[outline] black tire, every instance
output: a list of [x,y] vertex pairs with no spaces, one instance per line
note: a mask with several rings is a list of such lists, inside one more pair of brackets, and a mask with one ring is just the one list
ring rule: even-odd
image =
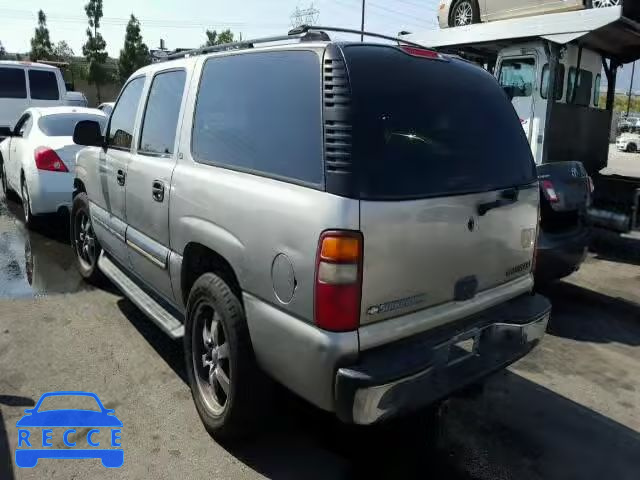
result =
[[0,174],[1,176],[1,185],[3,194],[5,198],[6,199],[8,191],[8,187],[7,184],[5,167],[3,161],[1,164]]
[[25,226],[29,229],[34,229],[37,223],[37,217],[32,214],[30,203],[30,198],[28,190],[28,186],[26,181],[23,176],[21,179],[21,196],[23,208]]
[[[189,294],[185,326],[184,347],[188,379],[196,409],[207,431],[218,439],[231,439],[245,436],[253,431],[261,419],[261,414],[271,396],[269,384],[265,376],[257,366],[242,305],[239,299],[223,279],[212,273],[206,273],[196,280]],[[227,388],[225,393],[223,386],[225,375]],[[221,378],[218,369],[224,374]]]
[[478,4],[476,0],[458,0],[454,5],[451,10],[449,21],[449,26],[452,27],[463,26],[478,23],[480,23],[480,16]]
[[638,149],[637,145],[633,143],[630,143],[627,148],[627,152],[632,153],[636,153]]
[[[89,282],[95,284],[100,284],[104,278],[97,265],[98,259],[102,251],[102,249],[94,233],[89,212],[89,203],[87,194],[83,192],[76,195],[73,202],[70,220],[70,241],[76,257],[76,263],[78,270],[83,278]],[[90,247],[93,242],[93,248]]]

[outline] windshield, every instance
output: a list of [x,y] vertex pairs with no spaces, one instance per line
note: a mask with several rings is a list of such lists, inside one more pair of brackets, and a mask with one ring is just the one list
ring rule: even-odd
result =
[[107,119],[104,117],[99,115],[75,114],[71,113],[67,114],[48,115],[40,118],[38,122],[38,126],[43,133],[48,136],[60,136],[69,137],[73,136],[74,130],[77,123],[84,120],[89,120],[98,122],[102,130]]
[[528,143],[511,103],[492,76],[480,68],[459,60],[436,60],[413,57],[394,47],[350,45],[344,48],[352,86],[353,116],[353,160],[361,166],[360,185],[361,197],[371,199],[402,198],[419,198],[478,192],[531,183],[537,179]]
[[535,58],[522,58],[520,59],[512,59],[504,60],[501,65],[499,83],[512,97],[531,97],[536,76]]

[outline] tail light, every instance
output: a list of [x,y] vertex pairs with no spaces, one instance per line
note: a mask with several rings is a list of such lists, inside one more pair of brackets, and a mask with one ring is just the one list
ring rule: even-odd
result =
[[359,325],[362,279],[363,240],[362,233],[350,231],[327,231],[321,235],[316,259],[314,316],[316,325],[323,329],[333,331],[351,331],[357,329]]
[[532,266],[531,270],[532,274],[535,274],[537,264],[538,250],[538,244],[540,232],[541,228],[540,227],[541,219],[540,204],[538,207],[538,218],[536,227],[536,231],[534,243],[533,257],[532,262]]
[[559,198],[556,192],[553,184],[552,181],[548,180],[543,180],[542,183],[542,188],[548,200],[552,203],[557,203],[559,202]]
[[60,158],[55,151],[47,147],[39,147],[35,150],[34,155],[35,163],[38,170],[61,172],[68,172],[68,170],[64,163]]

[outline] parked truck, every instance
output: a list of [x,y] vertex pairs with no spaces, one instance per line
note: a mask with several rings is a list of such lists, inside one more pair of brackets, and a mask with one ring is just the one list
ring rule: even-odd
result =
[[[404,38],[482,65],[495,75],[509,97],[527,135],[538,170],[541,188],[541,228],[538,246],[538,274],[542,280],[560,278],[576,270],[584,259],[589,236],[589,226],[594,225],[622,232],[640,228],[640,178],[603,170],[608,164],[610,133],[615,95],[616,74],[619,67],[640,58],[640,4],[626,2],[630,5],[528,17],[405,35]],[[606,101],[601,103],[600,92],[606,81],[607,89]]]

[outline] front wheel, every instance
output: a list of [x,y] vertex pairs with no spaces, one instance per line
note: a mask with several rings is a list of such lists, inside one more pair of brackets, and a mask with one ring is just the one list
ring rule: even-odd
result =
[[189,383],[197,411],[207,431],[216,438],[232,438],[245,435],[255,426],[267,401],[268,383],[256,364],[242,305],[238,297],[223,279],[212,273],[205,273],[195,282],[188,297],[184,339],[185,355]]
[[24,219],[25,225],[28,229],[32,229],[35,226],[36,220],[31,210],[31,204],[28,188],[27,181],[23,178],[21,188],[22,202],[24,214]]
[[75,253],[77,267],[83,278],[91,283],[97,283],[102,279],[102,275],[98,268],[97,263],[100,254],[102,250],[94,232],[89,211],[89,205],[88,198],[86,193],[80,193],[74,197],[71,215],[70,229],[71,243]]
[[5,167],[3,162],[2,164],[2,168],[0,172],[1,176],[2,176],[1,181],[1,183],[2,191],[6,199],[7,193],[7,185],[6,172]]
[[452,27],[465,26],[480,22],[480,17],[478,5],[475,0],[458,0],[452,9],[450,16],[450,26]]
[[627,152],[632,153],[633,153],[637,152],[638,148],[636,144],[632,143],[630,143],[627,147]]

